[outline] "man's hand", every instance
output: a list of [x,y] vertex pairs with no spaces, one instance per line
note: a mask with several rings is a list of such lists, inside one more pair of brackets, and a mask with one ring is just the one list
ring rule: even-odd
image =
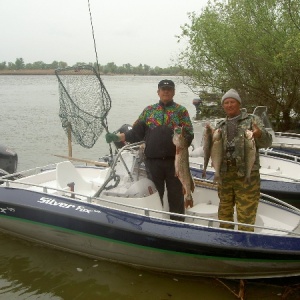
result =
[[107,133],[105,136],[106,141],[107,143],[116,142],[120,141],[120,137],[116,134],[112,133]]
[[252,124],[253,136],[255,138],[260,138],[262,134],[262,133],[258,126],[254,123]]

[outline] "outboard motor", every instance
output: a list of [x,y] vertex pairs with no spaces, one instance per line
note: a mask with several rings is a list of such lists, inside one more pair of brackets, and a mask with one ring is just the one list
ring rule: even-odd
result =
[[17,171],[18,159],[17,153],[11,149],[10,149],[3,145],[0,145],[0,176],[1,176],[14,173]]
[[[113,133],[125,133],[130,130],[132,129],[132,125],[126,124],[123,125],[116,131]],[[115,145],[117,149],[120,149],[125,146],[125,143],[120,141],[121,142],[114,142]]]
[[196,115],[195,119],[198,120],[200,117],[200,107],[202,104],[202,100],[199,98],[194,98],[193,101],[193,105],[195,106],[196,110]]

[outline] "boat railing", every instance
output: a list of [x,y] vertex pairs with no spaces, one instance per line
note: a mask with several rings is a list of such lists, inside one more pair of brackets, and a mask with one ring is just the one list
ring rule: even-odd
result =
[[55,164],[51,164],[40,167],[36,167],[34,168],[16,172],[14,173],[5,175],[0,177],[0,181],[2,181],[6,179],[15,178],[20,178],[32,175],[36,175],[43,172],[47,170],[55,169],[57,164],[58,163],[53,163]]
[[[179,214],[165,211],[142,207],[130,204],[122,203],[112,200],[94,197],[71,191],[68,191],[54,187],[40,186],[42,185],[25,182],[20,182],[12,180],[7,179],[3,179],[4,183],[0,187],[3,186],[6,188],[21,188],[18,186],[23,186],[26,190],[34,187],[37,189],[41,189],[41,192],[51,195],[53,195],[54,190],[62,196],[69,198],[71,197],[73,201],[77,201],[95,205],[98,206],[107,208],[120,210],[126,212],[130,209],[132,214],[139,214],[131,211],[143,211],[145,216],[155,218],[155,215],[163,215],[168,217],[172,216],[196,219],[198,220],[207,221],[206,227],[215,227],[212,223],[222,223],[231,224],[235,226],[239,226],[239,225],[251,227],[256,228],[263,230],[268,230],[276,232],[280,232],[285,233],[289,235],[293,235],[300,236],[300,233],[285,229],[266,226],[254,225],[246,224],[235,221],[233,222],[220,220],[196,215],[192,215],[188,213],[188,211],[184,214]],[[269,198],[283,206],[287,207],[292,211],[300,214],[300,210],[276,198],[272,197],[268,195],[262,194],[264,197]],[[193,225],[200,226],[204,226],[202,225],[193,223]],[[205,183],[211,184],[206,181],[202,181]],[[198,179],[196,184],[199,185]],[[112,206],[117,206],[117,208],[111,207]],[[205,187],[209,187],[206,184]],[[121,209],[118,207],[124,207]]]
[[136,143],[128,144],[127,144],[120,149],[117,154],[112,163],[110,167],[110,172],[108,177],[104,183],[98,190],[94,195],[94,197],[98,197],[102,192],[103,190],[107,189],[107,184],[113,180],[115,181],[115,184],[111,187],[116,187],[120,181],[120,177],[116,172],[116,167],[118,163],[122,163],[131,181],[133,182],[134,180],[132,173],[132,168],[135,163],[135,161],[131,162],[132,166],[131,167],[128,165],[123,157],[123,154],[127,151],[133,151],[137,152],[137,148],[138,150],[143,143],[144,145],[144,141]]
[[270,177],[274,177],[274,179],[278,178],[282,179],[286,179],[292,181],[294,183],[298,183],[300,182],[300,178],[298,179],[289,176],[283,175],[280,173],[278,174],[274,173],[276,174],[268,173],[264,173],[264,171],[260,171],[260,175],[264,175]]
[[261,193],[260,192],[261,200],[265,200],[269,202],[271,201],[271,202],[279,205],[282,206],[286,207],[300,214],[300,209],[288,203],[277,198],[267,194]]
[[115,158],[111,167],[111,168],[113,172],[116,168],[116,166],[119,161],[120,160],[123,164],[126,170],[132,181],[133,181],[133,179],[131,173],[131,172],[122,156],[123,153],[127,150],[135,150],[136,152],[136,148],[145,143],[144,142],[143,140],[142,142],[132,143],[133,144],[128,144],[122,147],[118,152]]
[[[290,180],[291,181],[296,183],[300,182],[300,178],[298,179],[297,179],[293,177],[287,176],[280,173],[273,173],[275,174],[270,173],[266,173],[262,170],[260,170],[260,174],[265,176],[277,178]],[[201,169],[203,169],[203,164],[201,163],[196,162],[192,162],[191,166],[193,169],[193,166],[197,166]],[[212,182],[212,180],[208,180],[211,182]],[[199,179],[196,177],[195,177],[195,178]]]
[[296,156],[297,155],[292,155],[287,153],[275,151],[271,148],[264,148],[266,149],[261,149],[260,148],[259,153],[265,155],[265,156],[269,156],[273,157],[280,158],[292,161],[299,163],[300,161],[300,157]]
[[272,149],[274,149],[272,148],[278,149],[278,148],[284,150],[294,150],[299,151],[300,149],[300,144],[296,144],[283,142],[273,142],[272,145],[273,146],[269,148]]
[[300,135],[299,133],[285,132],[275,132],[275,136],[282,137],[288,137],[300,139]]

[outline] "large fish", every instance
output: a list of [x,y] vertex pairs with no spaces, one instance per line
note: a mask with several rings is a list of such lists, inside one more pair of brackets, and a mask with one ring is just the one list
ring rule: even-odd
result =
[[222,184],[221,178],[220,175],[220,170],[223,157],[223,151],[222,136],[221,131],[220,129],[216,129],[213,134],[212,143],[211,155],[212,165],[214,167],[215,171],[214,179],[214,183],[217,183]]
[[211,152],[213,140],[213,128],[209,125],[211,124],[206,124],[203,136],[203,147],[204,159],[204,163],[202,175],[202,178],[206,178],[206,172],[209,161],[211,156]]
[[174,132],[173,138],[173,142],[176,147],[175,164],[175,176],[177,176],[181,182],[183,187],[183,191],[185,202],[185,208],[193,207],[193,202],[192,193],[195,187],[193,179],[190,172],[189,163],[189,157],[188,146],[187,142],[185,138],[185,129],[182,127],[175,127]]
[[250,183],[250,179],[251,171],[255,161],[256,157],[256,146],[255,141],[253,136],[253,132],[250,130],[246,130],[245,133],[245,140],[244,144],[245,158],[246,169],[245,180],[244,182],[249,184]]

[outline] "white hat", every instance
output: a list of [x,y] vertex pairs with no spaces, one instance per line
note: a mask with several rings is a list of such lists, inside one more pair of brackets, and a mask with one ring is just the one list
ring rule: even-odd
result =
[[237,91],[233,89],[228,90],[224,95],[223,95],[221,100],[221,104],[223,104],[224,100],[228,98],[232,98],[236,99],[241,105],[241,99]]

